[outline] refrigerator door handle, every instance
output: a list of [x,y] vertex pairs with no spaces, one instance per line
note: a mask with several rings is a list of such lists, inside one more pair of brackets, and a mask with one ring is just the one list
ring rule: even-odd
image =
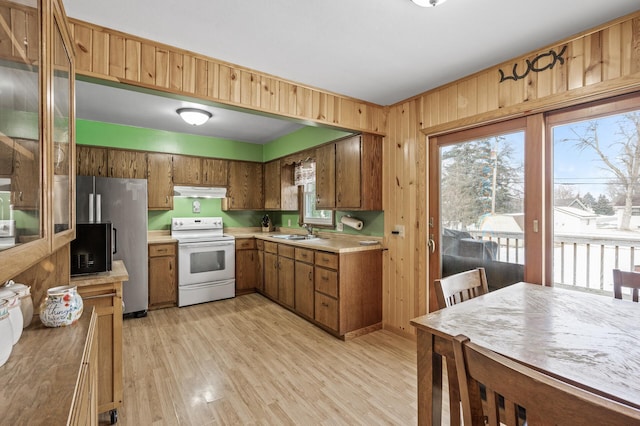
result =
[[117,252],[117,230],[114,226],[113,228],[114,241],[113,248],[113,254],[116,254]]

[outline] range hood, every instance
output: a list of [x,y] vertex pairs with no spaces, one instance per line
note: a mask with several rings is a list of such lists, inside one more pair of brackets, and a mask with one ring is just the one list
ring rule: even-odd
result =
[[226,188],[222,187],[208,187],[186,186],[174,186],[174,196],[179,197],[202,198],[226,198]]

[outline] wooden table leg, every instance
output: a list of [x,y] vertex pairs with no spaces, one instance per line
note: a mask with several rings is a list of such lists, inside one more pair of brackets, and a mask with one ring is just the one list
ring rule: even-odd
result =
[[417,383],[418,393],[417,397],[418,411],[418,425],[423,426],[441,425],[442,395],[442,357],[433,351],[433,335],[423,330],[417,329]]

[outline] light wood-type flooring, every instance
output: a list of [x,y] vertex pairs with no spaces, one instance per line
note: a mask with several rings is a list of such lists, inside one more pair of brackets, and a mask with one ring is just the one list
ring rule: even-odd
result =
[[[382,330],[345,342],[336,338],[258,294],[251,294],[231,299],[187,307],[151,311],[146,318],[125,320],[123,333],[124,347],[124,406],[118,410],[119,425],[303,425],[413,425],[417,424],[416,389],[416,355],[415,342]],[[101,425],[109,417],[101,415]]]

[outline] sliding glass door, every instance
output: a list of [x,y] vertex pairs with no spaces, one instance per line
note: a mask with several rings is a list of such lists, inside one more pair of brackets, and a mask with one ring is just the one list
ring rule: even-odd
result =
[[[527,158],[527,139],[528,119],[524,118],[438,137],[430,139],[430,203],[429,220],[430,280],[479,267],[485,268],[490,289],[496,289],[524,280],[528,237],[526,229],[527,214],[525,200],[528,192],[526,171],[538,169],[539,157]],[[531,161],[534,166],[529,167],[527,160]]]
[[551,222],[553,226],[553,281],[555,285],[596,292],[611,293],[613,286],[613,268],[632,271],[640,264],[640,99],[636,97],[625,97],[618,99],[575,108],[549,115],[547,120],[549,137],[553,150],[553,205]]
[[429,138],[429,214],[428,218],[430,310],[434,310],[433,279],[481,266],[485,268],[490,291],[520,281],[608,293],[612,291],[612,269],[640,270],[640,94],[634,94],[542,114],[538,113],[525,117]]

